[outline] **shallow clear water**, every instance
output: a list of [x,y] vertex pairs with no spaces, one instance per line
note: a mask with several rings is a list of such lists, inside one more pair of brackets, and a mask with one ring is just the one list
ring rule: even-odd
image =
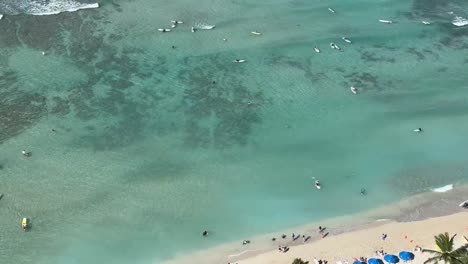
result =
[[[99,9],[50,16],[6,15],[0,22],[0,165],[0,191],[4,196],[0,203],[0,255],[9,263],[149,263],[205,247],[315,220],[357,212],[384,204],[438,186],[466,181],[467,105],[468,28],[456,28],[450,24],[452,11],[461,16],[468,6],[462,1],[313,1],[179,1],[102,1]],[[190,33],[190,26],[197,23],[216,24],[216,29]],[[172,19],[185,21],[170,33],[159,33],[156,28],[169,27]],[[31,231],[23,233],[18,224],[23,216],[31,218]],[[313,177],[321,180],[323,188],[320,192],[313,188]],[[200,234],[205,229],[212,231],[211,239],[201,239]],[[21,157],[22,148],[33,152],[30,158]],[[343,52],[330,49],[329,42],[338,44]],[[349,86],[357,86],[360,94],[352,95]],[[379,23],[378,19],[394,20],[392,25]],[[233,64],[233,59],[247,59],[245,64]],[[418,126],[425,130],[420,135],[411,131]],[[361,188],[367,188],[367,197],[358,195]],[[348,45],[341,38],[345,35],[354,42]],[[262,32],[262,36],[251,36],[253,29]],[[433,25],[422,25],[422,19],[431,21]],[[323,51],[318,54],[312,50],[316,45]],[[336,14],[329,13],[326,7],[334,7]]]

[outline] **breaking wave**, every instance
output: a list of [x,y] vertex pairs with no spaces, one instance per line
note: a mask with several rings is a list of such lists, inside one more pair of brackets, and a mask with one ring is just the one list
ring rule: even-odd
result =
[[64,12],[72,12],[83,9],[98,8],[99,4],[95,2],[91,3],[82,1],[81,2],[72,0],[2,0],[0,3],[0,14],[9,15],[25,14],[36,15],[51,15],[58,14]]

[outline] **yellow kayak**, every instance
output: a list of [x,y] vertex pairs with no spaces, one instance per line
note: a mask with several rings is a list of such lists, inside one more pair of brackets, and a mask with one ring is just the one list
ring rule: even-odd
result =
[[21,226],[22,224],[22,229],[25,230],[26,230],[28,226],[28,222],[27,218],[23,218],[22,221]]

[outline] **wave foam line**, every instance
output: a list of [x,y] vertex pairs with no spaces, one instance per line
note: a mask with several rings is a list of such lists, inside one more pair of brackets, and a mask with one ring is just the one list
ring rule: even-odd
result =
[[238,257],[246,253],[250,252],[261,251],[259,250],[247,250],[243,251],[237,254],[232,254],[227,256],[231,258],[232,257]]
[[32,15],[53,15],[58,14],[64,12],[73,12],[84,9],[90,9],[99,8],[99,4],[97,3],[94,3],[90,4],[78,4],[66,6],[47,6],[47,8],[38,8],[30,10],[25,13]]
[[441,193],[449,191],[453,189],[453,184],[450,184],[437,188],[432,189],[433,192],[436,192]]

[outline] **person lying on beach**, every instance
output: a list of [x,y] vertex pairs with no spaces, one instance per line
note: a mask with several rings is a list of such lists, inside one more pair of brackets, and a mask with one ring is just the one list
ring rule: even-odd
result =
[[284,239],[287,237],[284,233],[281,237]]

